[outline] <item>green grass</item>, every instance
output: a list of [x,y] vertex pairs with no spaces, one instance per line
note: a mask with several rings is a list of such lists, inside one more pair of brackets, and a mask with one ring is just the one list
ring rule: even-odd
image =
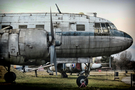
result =
[[[30,76],[27,77],[27,76],[23,78],[18,78],[16,79],[16,83],[10,85],[6,85],[4,86],[8,86],[15,89],[16,88],[24,89],[27,88],[36,89],[34,90],[39,89],[37,90],[42,89],[46,89],[46,90],[50,89],[53,90],[51,89],[58,90],[66,90],[70,89],[75,90],[81,89],[86,90],[110,90],[123,89],[127,90],[126,89],[130,88],[130,85],[128,85],[118,80],[114,81],[113,79],[115,78],[111,75],[109,76],[102,75],[98,76],[100,75],[92,75],[88,77],[89,82],[86,88],[78,88],[77,83],[76,85],[76,80],[78,76],[74,75],[69,75],[68,78],[61,78],[61,76],[59,75],[57,76],[53,75],[55,76],[43,75],[38,75],[38,77]],[[124,76],[119,76],[121,80],[121,78]],[[2,82],[5,80],[0,80],[0,82]]]

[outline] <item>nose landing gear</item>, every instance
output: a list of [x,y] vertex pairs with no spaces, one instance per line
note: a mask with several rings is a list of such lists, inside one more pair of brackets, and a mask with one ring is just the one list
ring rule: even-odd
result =
[[85,66],[87,66],[87,70],[85,71],[85,75],[87,76],[79,76],[76,81],[77,85],[80,87],[86,87],[88,84],[88,78],[87,77],[89,76],[90,70],[90,63],[87,63],[89,64]]
[[79,76],[76,81],[76,82],[79,87],[83,85],[83,83],[84,83],[86,87],[88,83],[88,81],[87,77],[83,76]]

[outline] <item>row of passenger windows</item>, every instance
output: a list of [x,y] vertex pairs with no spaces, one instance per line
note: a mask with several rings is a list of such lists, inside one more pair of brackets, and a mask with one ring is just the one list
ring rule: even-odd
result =
[[[27,29],[27,25],[19,25],[19,29]],[[36,25],[36,28],[43,28],[44,30],[44,25]],[[2,28],[4,28],[10,25],[2,25]],[[11,27],[9,28],[7,29],[14,29]]]
[[[76,27],[77,31],[85,31],[85,25],[81,24],[77,24]],[[19,29],[27,29],[27,25],[19,25]],[[36,28],[40,28],[44,29],[44,25],[36,25]],[[2,28],[9,26],[7,25],[2,25]],[[10,29],[14,29],[12,28],[7,28]]]
[[[19,29],[26,29],[27,27],[27,25],[19,25]],[[44,25],[36,25],[36,28],[40,28],[44,29]]]

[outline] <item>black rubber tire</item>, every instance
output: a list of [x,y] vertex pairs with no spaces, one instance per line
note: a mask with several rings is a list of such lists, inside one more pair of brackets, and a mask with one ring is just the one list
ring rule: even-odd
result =
[[80,85],[83,83],[80,81],[85,80],[84,82],[87,87],[88,83],[88,79],[84,76],[79,76],[76,81],[77,84],[80,88]]
[[15,81],[16,77],[16,74],[13,72],[7,72],[4,76],[5,81],[9,83],[13,83],[11,82]]

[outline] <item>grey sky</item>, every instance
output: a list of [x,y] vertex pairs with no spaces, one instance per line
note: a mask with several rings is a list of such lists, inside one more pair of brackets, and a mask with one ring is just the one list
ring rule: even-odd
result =
[[7,12],[14,13],[32,12],[49,12],[51,7],[53,12],[58,12],[56,8],[55,3],[57,3],[59,7],[62,12],[75,13],[84,12],[85,14],[91,12],[97,12],[97,16],[100,17],[107,19],[114,23],[118,29],[123,31],[129,34],[133,37],[134,41],[134,43],[130,49],[129,49],[134,57],[133,57],[135,60],[135,0],[0,0],[0,13],[9,13]]

